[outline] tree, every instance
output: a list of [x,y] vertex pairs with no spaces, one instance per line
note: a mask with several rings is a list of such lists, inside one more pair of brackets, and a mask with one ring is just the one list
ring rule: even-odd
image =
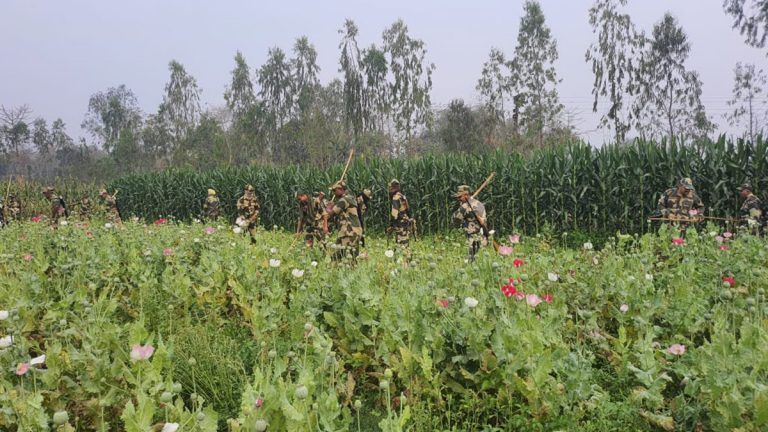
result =
[[344,109],[344,120],[346,125],[353,133],[355,139],[364,131],[368,115],[366,111],[365,90],[365,83],[363,75],[363,64],[360,51],[357,42],[358,28],[352,20],[346,19],[343,28],[338,31],[343,37],[339,45],[341,52],[339,61],[340,67],[339,72],[344,73],[343,87]]
[[15,108],[7,108],[4,106],[0,106],[0,142],[3,152],[7,152],[12,151],[18,155],[23,146],[29,141],[30,133],[28,122],[28,118],[32,111],[26,104]]
[[319,85],[318,74],[320,69],[317,63],[317,53],[315,47],[311,44],[306,36],[302,36],[296,40],[293,50],[294,56],[291,60],[292,80],[292,100],[291,104],[294,108],[294,118],[299,118],[309,109],[312,104],[314,96]]
[[585,56],[586,61],[591,63],[594,76],[593,91],[593,112],[597,112],[598,102],[601,98],[608,98],[608,110],[601,115],[600,127],[605,127],[613,130],[616,143],[622,143],[631,127],[632,118],[629,104],[625,104],[625,98],[634,94],[636,90],[634,80],[640,52],[644,43],[644,35],[636,29],[629,15],[620,13],[618,7],[626,5],[627,0],[597,0],[589,11],[589,22],[598,40],[591,44]]
[[741,34],[745,36],[747,44],[759,48],[765,47],[768,40],[768,0],[724,0],[723,6],[726,12],[734,18],[733,28],[739,30]]
[[363,109],[365,130],[369,132],[378,131],[383,131],[385,122],[390,114],[392,106],[391,101],[389,84],[387,80],[387,76],[389,71],[388,63],[385,52],[373,43],[370,47],[364,50],[363,55],[362,64],[365,82],[363,98]]
[[51,134],[48,128],[46,120],[39,117],[33,121],[32,142],[39,154],[43,155],[48,154],[52,147]]
[[255,97],[253,88],[253,84],[250,77],[250,69],[244,57],[240,51],[237,51],[235,58],[235,67],[231,72],[232,79],[229,88],[225,91],[224,96],[227,106],[232,113],[235,120],[242,118],[252,107],[255,102]]
[[51,151],[55,152],[61,149],[74,146],[74,142],[72,138],[67,134],[66,130],[66,126],[64,122],[61,118],[57,118],[52,124],[51,129]]
[[762,95],[768,82],[765,72],[752,64],[737,63],[734,73],[733,99],[727,103],[734,110],[724,115],[732,126],[741,126],[746,123],[747,129],[746,134],[751,142],[755,143],[755,137],[763,132],[763,125],[767,119],[759,119],[759,108],[765,109],[768,103]]
[[286,59],[285,54],[279,47],[269,49],[267,61],[260,67],[258,75],[258,82],[260,86],[259,96],[261,97],[267,110],[273,118],[273,130],[276,130],[283,125],[289,115],[292,106],[292,86],[290,65]]
[[479,91],[481,99],[485,108],[497,118],[500,122],[504,122],[506,118],[506,111],[505,100],[510,90],[510,84],[511,78],[508,74],[507,61],[503,52],[496,48],[492,48],[488,59],[483,65],[481,76],[476,86],[476,90]]
[[199,123],[201,113],[200,102],[200,90],[194,77],[188,74],[183,65],[173,59],[169,64],[170,78],[165,87],[165,93],[158,111],[158,119],[164,126],[172,140],[172,150],[178,146]]
[[701,137],[712,131],[714,127],[707,117],[701,99],[701,82],[696,72],[687,70],[686,64],[690,51],[690,45],[684,31],[671,14],[667,13],[661,21],[654,26],[649,45],[642,57],[639,72],[640,91],[633,110],[637,125],[642,135],[666,135],[671,139],[683,139]]
[[405,150],[401,143],[410,141],[417,128],[427,124],[431,117],[431,102],[430,95],[434,65],[426,62],[426,51],[424,42],[409,35],[408,28],[402,20],[398,20],[383,32],[384,52],[389,56],[389,68],[393,79],[389,87],[389,95],[391,99],[392,115],[397,131],[403,134],[404,140],[392,150],[394,154],[403,154]]
[[513,78],[511,84],[512,92],[515,96],[515,109],[519,116],[519,122],[527,134],[535,137],[539,146],[543,146],[545,131],[555,123],[562,108],[556,87],[559,82],[554,64],[558,57],[557,46],[545,21],[545,17],[538,1],[528,0],[524,6],[524,14],[521,19],[514,59],[509,63]]
[[97,144],[107,152],[111,154],[123,131],[137,131],[141,126],[142,114],[134,93],[124,85],[112,87],[103,92],[98,92],[90,97],[87,112],[80,128],[87,130]]
[[446,150],[452,152],[460,152],[473,153],[479,150],[482,142],[479,126],[475,113],[460,99],[455,99],[450,102],[448,107],[442,114],[438,122],[438,134]]

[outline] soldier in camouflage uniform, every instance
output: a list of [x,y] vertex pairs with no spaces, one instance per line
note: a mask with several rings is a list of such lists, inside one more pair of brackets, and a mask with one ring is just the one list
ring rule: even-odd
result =
[[114,223],[118,224],[121,223],[121,216],[117,205],[116,196],[108,194],[107,189],[102,189],[99,194],[100,197],[103,203],[106,208],[106,215],[107,219],[110,223]]
[[252,243],[255,243],[255,237],[259,222],[260,206],[256,197],[254,187],[250,184],[245,187],[243,196],[239,198],[237,202],[238,218],[238,225],[246,227],[250,235]]
[[91,215],[91,201],[88,195],[84,194],[80,199],[79,208],[79,217],[80,221],[86,221],[90,219]]
[[13,194],[8,195],[8,201],[6,204],[6,223],[19,219],[21,214],[21,204],[17,197]]
[[662,216],[674,220],[679,220],[683,222],[688,222],[697,221],[697,216],[703,216],[704,210],[704,204],[697,194],[690,178],[682,178],[676,187],[666,190],[658,200],[658,209]]
[[336,199],[330,212],[330,216],[337,219],[339,226],[339,232],[336,244],[337,250],[332,257],[336,262],[346,256],[351,256],[353,260],[357,257],[359,249],[360,240],[363,234],[363,230],[360,222],[357,205],[357,201],[354,195],[347,192],[346,183],[342,180],[333,184],[331,187]]
[[44,188],[42,192],[45,197],[50,201],[51,205],[51,223],[55,228],[59,223],[60,219],[64,219],[69,216],[66,206],[65,202],[62,196],[53,194],[55,192],[54,188],[49,186]]
[[468,252],[470,261],[474,261],[476,254],[481,246],[487,245],[487,237],[488,233],[485,207],[483,203],[476,199],[471,197],[469,185],[460,185],[454,196],[460,203],[459,207],[453,215],[453,223],[461,225],[467,237]]
[[[365,224],[364,220],[366,215],[368,211],[368,204],[372,197],[372,191],[369,189],[364,189],[356,198],[358,207],[358,211],[360,222],[360,224],[365,232]],[[365,247],[365,235],[361,235],[361,247]]]
[[396,244],[405,251],[406,256],[410,256],[409,242],[415,221],[410,216],[410,207],[407,199],[401,190],[401,183],[396,179],[392,179],[388,185],[391,205],[390,210],[390,225],[389,230],[395,234],[396,238]]
[[203,215],[206,220],[215,220],[219,218],[220,214],[220,201],[215,190],[210,188],[207,191],[207,196],[205,201],[203,205]]
[[0,198],[0,227],[5,227],[6,225],[6,210],[1,196]]
[[307,193],[298,193],[297,198],[299,209],[299,217],[297,227],[297,234],[304,232],[306,246],[312,248],[317,241],[322,245],[325,238],[328,232],[327,222],[328,222],[327,214],[324,207],[318,207],[316,199],[311,199]]
[[764,228],[766,220],[762,202],[753,192],[752,184],[746,183],[738,187],[739,194],[744,201],[740,209],[742,215],[741,219],[752,232],[756,234],[760,232]]

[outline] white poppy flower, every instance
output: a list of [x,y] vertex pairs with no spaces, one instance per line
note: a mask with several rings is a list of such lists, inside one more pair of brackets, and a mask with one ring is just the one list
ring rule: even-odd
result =
[[559,276],[556,273],[550,272],[548,274],[548,280],[552,282],[556,282],[559,280]]
[[270,249],[270,253],[272,254],[276,254],[278,252],[276,248],[275,249],[274,247]]
[[622,304],[619,309],[622,313],[626,313],[629,309],[629,306],[626,304]]
[[318,263],[317,261],[313,261],[309,264],[313,267],[317,267]]
[[105,223],[103,228],[110,229],[114,226],[110,223]]
[[645,279],[648,281],[652,281],[654,278],[652,274],[645,274]]
[[44,354],[37,357],[31,359],[29,363],[31,365],[37,365],[44,364],[45,362],[46,357],[45,354]]
[[471,309],[477,306],[479,302],[478,301],[476,298],[472,297],[466,297],[464,300],[465,305],[469,308]]
[[60,225],[64,226],[68,225],[68,221],[66,220],[61,220],[60,223]]
[[5,320],[9,318],[9,312],[6,310],[0,310],[0,320]]
[[9,335],[8,335],[1,338],[0,339],[0,349],[5,348],[6,348],[12,345],[13,341],[13,336]]
[[394,255],[394,251],[392,250],[386,250],[385,253],[384,253],[387,258],[392,258]]
[[296,268],[292,270],[292,276],[296,278],[301,278],[304,274],[304,270],[296,269]]
[[276,259],[270,259],[269,262],[269,266],[273,268],[276,268],[280,266],[281,262],[280,260]]
[[165,423],[163,427],[161,432],[175,432],[179,429],[180,425],[177,423]]
[[195,243],[200,243],[201,240],[198,238],[194,238],[193,241]]
[[586,250],[592,250],[593,248],[593,244],[590,242],[585,242],[583,245],[583,249]]
[[233,228],[233,232],[236,234],[241,234],[242,232],[242,228],[239,226],[237,226]]

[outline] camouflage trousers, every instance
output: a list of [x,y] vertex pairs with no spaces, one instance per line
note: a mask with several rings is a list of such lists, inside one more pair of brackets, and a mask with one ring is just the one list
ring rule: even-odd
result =
[[470,261],[474,261],[476,254],[482,246],[486,246],[487,241],[480,231],[475,233],[467,233],[467,240],[468,254]]
[[121,218],[118,211],[114,210],[108,210],[106,216],[108,221],[112,223],[121,223]]
[[342,236],[338,238],[335,245],[335,251],[332,256],[332,261],[340,261],[346,257],[350,258],[354,261],[358,257],[361,236],[358,235]]
[[314,228],[312,229],[305,230],[305,234],[304,236],[305,242],[308,247],[313,247],[318,244],[322,249],[325,249],[327,245],[325,233],[322,230],[322,228]]

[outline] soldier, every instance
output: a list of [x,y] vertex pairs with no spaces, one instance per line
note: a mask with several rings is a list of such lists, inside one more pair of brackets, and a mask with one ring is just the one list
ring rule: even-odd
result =
[[697,216],[703,216],[704,206],[702,201],[697,194],[690,178],[682,178],[675,188],[670,188],[664,192],[658,201],[658,208],[662,216],[674,220],[680,220],[685,222],[697,220]]
[[8,201],[6,204],[7,218],[6,222],[10,222],[14,220],[18,220],[20,218],[21,210],[21,204],[17,197],[13,194],[8,195]]
[[214,220],[219,218],[220,214],[220,202],[216,192],[214,189],[209,188],[207,191],[207,196],[205,201],[203,205],[203,215],[206,220]]
[[488,235],[486,215],[484,204],[478,200],[470,196],[470,188],[466,185],[460,185],[454,196],[460,204],[459,208],[453,213],[453,223],[461,225],[467,237],[469,260],[474,261],[477,252],[481,246],[487,244],[487,237]]
[[1,196],[0,198],[0,227],[5,227],[6,225],[6,210]]
[[55,192],[53,187],[48,186],[44,188],[42,192],[46,199],[50,200],[51,206],[51,223],[55,228],[58,224],[60,219],[65,218],[69,216],[67,208],[64,200],[62,196],[55,196],[54,193]]
[[336,261],[340,260],[345,256],[351,256],[353,260],[357,258],[360,241],[363,234],[363,230],[360,224],[356,198],[347,192],[346,184],[342,179],[332,185],[330,189],[333,191],[336,199],[330,212],[331,216],[337,218],[339,226],[339,232],[336,244],[339,249],[333,254],[332,259]]
[[[369,189],[365,189],[356,197],[358,208],[358,213],[361,226],[365,232],[365,227],[364,218],[368,211],[368,204],[372,197],[372,191]],[[361,235],[361,247],[365,247],[365,235]]]
[[409,240],[413,227],[414,221],[410,216],[410,209],[408,201],[406,197],[401,191],[401,183],[396,179],[392,179],[389,184],[389,192],[391,204],[390,213],[390,230],[395,233],[396,239],[396,244],[406,252],[407,257],[409,254]]
[[[300,193],[296,195],[299,206],[299,217],[297,227],[297,234],[305,232],[305,242],[308,247],[313,247],[316,241],[322,243],[328,232],[328,221],[327,214],[324,207],[318,208],[314,199],[310,200],[308,193]],[[320,216],[317,212],[321,212]]]
[[80,221],[86,221],[90,219],[91,215],[91,202],[89,197],[86,193],[80,198],[79,209],[79,217]]
[[100,197],[106,207],[106,212],[107,220],[112,223],[121,223],[121,216],[117,204],[116,199],[116,195],[109,195],[106,189],[102,189],[99,194]]
[[239,198],[237,202],[238,218],[238,225],[246,226],[250,235],[252,243],[255,243],[255,236],[259,222],[260,206],[256,197],[254,187],[248,183],[245,187],[243,196]]
[[755,233],[759,233],[760,229],[765,225],[765,217],[762,202],[753,192],[752,184],[746,183],[741,185],[738,189],[740,195],[744,200],[740,210],[742,214],[742,219],[751,230]]

